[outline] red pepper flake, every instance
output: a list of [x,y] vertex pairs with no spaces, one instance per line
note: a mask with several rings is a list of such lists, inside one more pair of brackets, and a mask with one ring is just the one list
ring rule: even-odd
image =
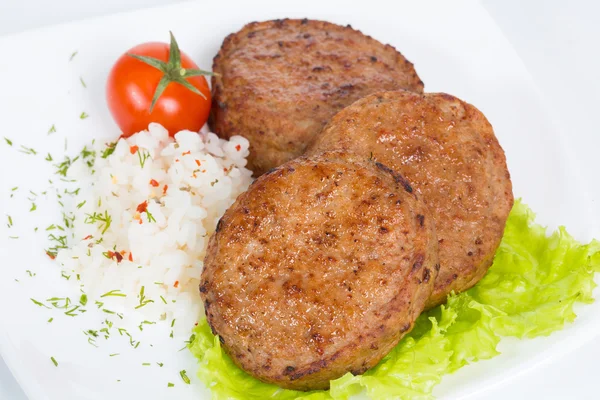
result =
[[46,251],[46,253],[50,259],[54,260],[56,257],[56,255],[51,253],[48,251]]
[[108,251],[106,252],[107,258],[112,259],[114,256],[114,252],[110,251]]
[[179,280],[175,281],[174,286],[176,288],[178,288],[179,284],[179,281],[177,281]]
[[151,179],[149,183],[150,185],[154,187],[158,187],[159,185],[159,184],[155,179]]
[[201,165],[201,162],[197,159],[195,159],[196,164],[199,166]]
[[139,149],[140,148],[136,145],[130,147],[130,152],[131,154],[135,154]]
[[163,195],[165,195],[168,189],[168,185],[164,185],[163,190]]
[[180,160],[179,159],[175,159],[175,162],[179,162]]
[[133,262],[133,257],[131,251],[129,254],[128,260],[131,262]]
[[118,252],[114,252],[113,255],[116,259],[117,263],[119,263],[123,260],[123,256]]
[[235,146],[236,150],[239,151],[241,150],[241,144],[240,146],[239,144]]
[[140,213],[146,212],[147,208],[147,201],[144,201],[137,206],[136,211]]
[[87,235],[87,236],[83,238],[83,240],[87,240],[92,238],[94,236],[90,235]]
[[191,151],[187,150],[189,151],[187,151],[183,153],[182,152],[182,156],[186,155],[190,155],[191,153]]

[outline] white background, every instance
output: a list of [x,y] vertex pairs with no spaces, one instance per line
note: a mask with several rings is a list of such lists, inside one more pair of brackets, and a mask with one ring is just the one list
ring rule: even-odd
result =
[[[600,15],[600,3],[593,0],[564,1],[558,0],[483,0],[482,2],[518,52],[539,88],[555,125],[564,133],[577,130],[592,130],[600,134],[600,130],[595,122],[600,106],[600,54],[598,45],[600,41],[600,24],[596,21]],[[598,399],[595,367],[600,359],[600,344],[596,344],[529,372],[485,395],[485,399],[528,399],[532,398],[559,399],[569,398],[584,399]],[[174,3],[178,0],[0,0],[0,35],[13,33],[42,26],[140,8]],[[24,395],[0,358],[0,400],[26,400]],[[597,158],[599,149],[577,146],[578,156],[583,159]],[[0,55],[0,63],[9,61],[9,55]],[[585,171],[588,178],[594,178],[595,171]],[[211,16],[199,17],[200,21]]]

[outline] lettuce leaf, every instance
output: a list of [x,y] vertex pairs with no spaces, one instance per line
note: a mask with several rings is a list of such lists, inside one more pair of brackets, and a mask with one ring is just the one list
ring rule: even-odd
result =
[[194,329],[195,338],[189,349],[199,361],[199,379],[211,389],[213,400],[238,399],[277,399],[344,400],[365,390],[371,399],[431,399],[433,387],[441,381],[443,376],[471,363],[498,355],[497,346],[503,335],[524,338],[548,335],[576,318],[573,307],[576,302],[591,303],[595,272],[600,271],[600,242],[594,241],[584,246],[572,238],[563,227],[548,237],[545,228],[534,223],[535,216],[527,206],[517,200],[508,219],[503,239],[495,257],[494,263],[486,275],[476,286],[464,293],[449,296],[447,304],[426,312],[416,321],[414,329],[375,367],[358,377],[349,373],[331,383],[330,390],[305,393],[281,389],[273,385],[262,383],[239,369],[222,350],[218,339],[213,336],[205,320]]

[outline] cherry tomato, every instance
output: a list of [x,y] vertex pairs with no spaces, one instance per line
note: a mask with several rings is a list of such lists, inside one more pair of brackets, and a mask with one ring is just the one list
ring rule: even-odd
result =
[[[128,137],[135,133],[147,129],[150,122],[160,123],[166,128],[171,136],[181,130],[199,131],[208,119],[211,102],[211,95],[207,81],[203,75],[210,75],[210,72],[199,70],[196,64],[185,53],[180,53],[176,41],[171,34],[171,44],[152,42],[135,46],[117,60],[109,74],[106,90],[108,106],[124,137]],[[174,52],[169,50],[175,45]]]

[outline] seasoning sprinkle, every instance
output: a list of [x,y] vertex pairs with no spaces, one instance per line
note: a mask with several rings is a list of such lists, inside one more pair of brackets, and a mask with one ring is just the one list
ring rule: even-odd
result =
[[58,363],[54,357],[53,356],[49,358],[51,359],[51,360],[55,366],[56,367],[58,367],[59,364]]
[[184,382],[185,383],[189,385],[190,384],[190,380],[188,376],[187,375],[186,370],[181,370],[180,373],[180,375],[182,379]]

